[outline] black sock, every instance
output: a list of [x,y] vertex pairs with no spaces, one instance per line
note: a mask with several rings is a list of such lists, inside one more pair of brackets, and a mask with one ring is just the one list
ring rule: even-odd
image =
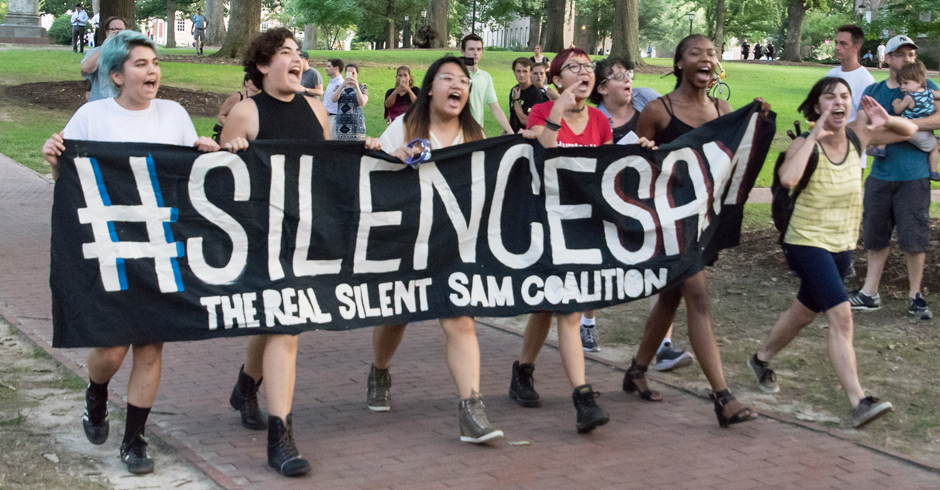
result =
[[151,409],[151,407],[144,408],[138,407],[128,403],[127,408],[127,413],[125,433],[123,441],[125,443],[129,442],[137,436],[137,434],[144,435],[144,428]]
[[109,381],[102,384],[96,383],[89,379],[89,384],[87,388],[89,392],[98,396],[104,397],[108,397],[108,387]]
[[755,352],[752,359],[754,363],[758,366],[762,368],[766,368],[769,362],[765,361],[761,361],[756,353]]

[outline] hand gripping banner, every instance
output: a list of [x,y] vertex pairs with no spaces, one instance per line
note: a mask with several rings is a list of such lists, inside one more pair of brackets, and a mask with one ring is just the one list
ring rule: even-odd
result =
[[743,205],[762,166],[775,131],[774,114],[761,115],[756,103],[712,122],[653,152],[634,146],[547,149],[517,136],[494,138],[431,152],[430,160],[414,169],[380,152],[365,152],[361,143],[327,142],[316,144],[276,141],[254,142],[244,153],[199,153],[192,149],[161,145],[67,141],[54,194],[50,274],[55,347],[89,347],[326,329],[338,330],[456,316],[507,317],[535,311],[572,312],[601,308],[655,294],[696,272],[739,239]]

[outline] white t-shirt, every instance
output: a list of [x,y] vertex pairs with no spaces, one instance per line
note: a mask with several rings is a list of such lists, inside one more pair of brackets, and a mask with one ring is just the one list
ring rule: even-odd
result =
[[147,109],[134,111],[121,107],[113,97],[87,103],[80,107],[72,117],[64,129],[65,139],[110,142],[132,142],[153,143],[186,146],[192,146],[198,138],[195,128],[186,110],[176,101],[153,99]]
[[344,78],[338,76],[331,79],[324,91],[323,103],[329,115],[336,115],[338,108],[338,102],[332,101],[332,95],[335,90],[337,90],[344,81]]
[[875,80],[869,71],[864,67],[860,67],[855,70],[848,72],[844,72],[840,66],[830,70],[826,75],[830,77],[836,77],[844,79],[848,83],[851,88],[853,103],[851,114],[848,120],[849,124],[856,119],[856,116],[864,90],[867,86],[875,83]]
[[880,44],[877,48],[877,54],[882,60],[885,56],[886,50],[886,48],[884,44]]
[[[398,117],[388,126],[381,136],[380,139],[382,150],[389,154],[408,143],[404,141],[405,133],[403,123],[404,117]],[[431,145],[431,149],[440,149],[445,147],[431,131],[429,140]],[[461,130],[450,146],[458,145],[464,143],[464,138],[462,130]]]

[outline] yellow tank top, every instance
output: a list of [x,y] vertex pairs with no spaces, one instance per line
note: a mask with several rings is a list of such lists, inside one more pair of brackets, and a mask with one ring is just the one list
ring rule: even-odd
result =
[[788,244],[818,247],[834,253],[856,249],[862,212],[861,171],[859,156],[851,142],[848,142],[848,154],[841,164],[833,164],[818,143],[818,164],[806,187],[797,198],[784,240]]

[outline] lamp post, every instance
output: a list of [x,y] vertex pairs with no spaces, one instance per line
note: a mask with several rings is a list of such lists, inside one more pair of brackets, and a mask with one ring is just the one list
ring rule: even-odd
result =
[[690,24],[689,31],[689,35],[693,34],[692,33],[693,21],[695,16],[695,12],[693,11],[692,11],[688,13],[688,15]]

